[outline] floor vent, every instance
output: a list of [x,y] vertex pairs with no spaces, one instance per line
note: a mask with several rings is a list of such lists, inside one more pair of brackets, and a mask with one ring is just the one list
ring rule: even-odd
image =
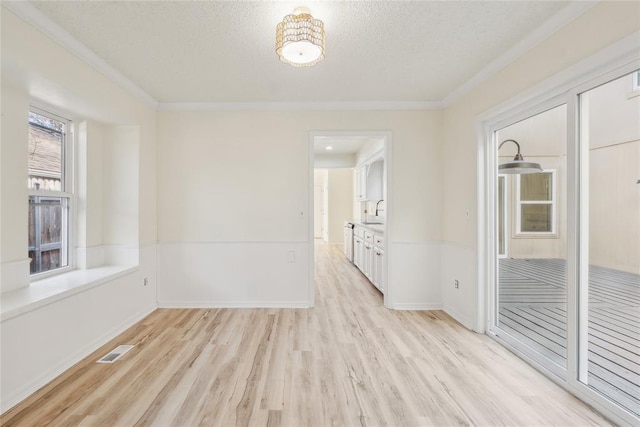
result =
[[125,354],[135,346],[133,345],[120,345],[103,357],[96,362],[99,363],[104,363],[108,364],[113,363]]

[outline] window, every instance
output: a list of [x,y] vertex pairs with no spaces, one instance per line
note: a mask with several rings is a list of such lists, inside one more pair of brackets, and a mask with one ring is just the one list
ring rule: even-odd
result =
[[521,175],[518,175],[517,189],[516,230],[516,234],[551,234],[555,233],[555,195],[554,187],[555,183],[555,171],[546,171],[541,173]]
[[28,143],[29,147],[28,168],[29,209],[28,234],[28,255],[31,260],[29,272],[33,275],[69,266],[69,215],[72,184],[69,164],[70,152],[67,148],[67,134],[70,122],[45,112],[33,109],[29,113]]

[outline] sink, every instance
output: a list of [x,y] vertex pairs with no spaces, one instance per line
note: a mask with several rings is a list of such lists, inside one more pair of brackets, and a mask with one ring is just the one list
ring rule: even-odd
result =
[[361,224],[368,225],[384,225],[384,223],[382,222],[364,222]]

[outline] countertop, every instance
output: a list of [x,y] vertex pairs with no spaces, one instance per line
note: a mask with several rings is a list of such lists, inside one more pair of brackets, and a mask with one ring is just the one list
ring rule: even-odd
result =
[[355,226],[364,228],[369,230],[379,235],[384,235],[384,224],[366,224],[360,221],[349,221],[352,222]]

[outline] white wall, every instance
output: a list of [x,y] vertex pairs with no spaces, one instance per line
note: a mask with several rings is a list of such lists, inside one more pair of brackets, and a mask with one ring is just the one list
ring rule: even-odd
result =
[[[156,291],[156,245],[147,245],[140,248],[140,266],[137,271],[88,290],[1,322],[0,370],[2,374],[0,378],[0,411],[4,412],[46,384],[157,308],[155,299]],[[149,279],[149,285],[145,287],[141,285],[145,277]],[[123,344],[136,344],[125,342],[119,342],[113,346]]]
[[608,146],[636,141],[640,139],[640,90],[632,91],[633,86],[632,75],[630,74],[589,91],[583,95],[583,102],[586,98],[588,119],[589,123],[588,127],[589,133],[588,137],[590,149],[594,149]]
[[631,74],[594,89],[583,95],[584,107],[583,115],[588,119],[588,125],[585,137],[588,141],[590,149],[589,154],[589,258],[591,264],[633,273],[640,274],[640,184],[635,184],[640,177],[640,92],[632,92]]
[[384,140],[375,139],[371,139],[364,142],[360,150],[356,153],[355,160],[357,166],[369,160],[375,154],[383,150],[384,148]]
[[[2,231],[2,239],[0,243],[0,291],[4,292],[27,286],[29,270],[27,228],[28,196],[27,185],[21,186],[14,183],[26,181],[25,168],[28,162],[28,148],[27,139],[29,98],[21,91],[3,84],[1,94],[2,120],[1,132],[0,161],[2,165],[0,186],[2,203],[2,214],[0,218],[0,227]],[[23,144],[13,142],[23,140]],[[3,83],[5,77],[3,72]]]
[[[310,267],[303,248],[308,245],[310,180],[309,131],[392,131],[394,174],[392,178],[395,219],[392,225],[391,250],[401,250],[409,246],[419,248],[440,240],[440,179],[441,111],[309,111],[263,112],[247,111],[219,112],[205,111],[181,112],[159,111],[158,116],[158,169],[164,172],[158,175],[159,241],[159,284],[158,297],[161,305],[241,305],[250,300],[235,289],[244,286],[244,278],[225,275],[224,280],[212,273],[211,262],[198,267],[189,261],[193,246],[215,258],[229,248],[246,247],[247,251],[237,250],[237,263],[250,266],[263,265],[262,260],[273,256],[274,262],[264,266],[261,278],[249,295],[262,295],[264,300],[250,302],[265,305],[298,305],[309,300],[307,285]],[[394,303],[441,304],[441,300],[425,300],[425,296],[437,293],[416,293],[411,290],[440,289],[440,283],[413,264],[402,263],[396,270],[390,265],[390,280],[397,284],[399,299]],[[287,261],[287,253],[296,250],[295,275],[287,276],[293,267]],[[395,279],[394,271],[412,277],[411,283]],[[198,286],[188,291],[182,289],[186,281],[196,282]],[[434,268],[440,270],[438,260]]]
[[77,140],[76,161],[76,175],[77,179],[76,204],[77,225],[76,230],[76,245],[80,248],[90,248],[102,245],[103,201],[103,162],[104,128],[100,123],[90,120],[85,120],[76,125]]
[[640,184],[635,184],[640,177],[640,139],[635,141],[590,151],[589,216],[589,262],[594,265],[640,274]]
[[[100,247],[106,261],[115,253],[113,245],[126,245],[126,253],[134,252],[139,259],[137,270],[41,307],[12,316],[3,316],[0,339],[0,407],[3,412],[156,307],[155,109],[138,101],[100,73],[3,7],[1,11],[2,87],[1,194],[1,235],[0,274],[2,281],[3,300],[20,291],[9,290],[28,286],[38,287],[38,282],[29,285],[27,254],[27,117],[29,105],[33,104],[73,120],[79,133],[84,126],[85,139],[77,154],[83,166],[76,171],[84,183],[78,188],[82,233],[75,231],[79,248]],[[143,278],[148,278],[148,286],[143,285]]]
[[356,162],[356,158],[355,154],[328,154],[318,153],[314,155],[314,168],[351,168],[355,166]]
[[328,243],[342,245],[344,241],[344,224],[345,220],[350,220],[352,215],[353,193],[353,169],[329,169],[328,174]]
[[103,148],[103,161],[105,165],[103,173],[103,202],[102,217],[103,245],[126,245],[137,244],[139,237],[138,227],[140,222],[139,209],[140,200],[139,169],[140,137],[140,126],[120,125],[120,126],[107,126]]
[[[440,182],[444,183],[443,214],[443,231],[444,247],[442,264],[444,305],[446,310],[453,314],[467,326],[483,331],[485,320],[478,310],[483,297],[478,290],[477,253],[477,156],[460,154],[465,153],[477,153],[477,127],[479,115],[604,48],[638,30],[640,23],[637,2],[601,2],[580,17],[490,78],[466,96],[445,110],[444,115],[443,163],[447,165],[443,170]],[[453,289],[453,278],[460,278],[460,289]]]
[[314,169],[314,238],[322,238],[325,227],[325,210],[324,195],[326,190],[328,178],[328,171],[325,169]]

